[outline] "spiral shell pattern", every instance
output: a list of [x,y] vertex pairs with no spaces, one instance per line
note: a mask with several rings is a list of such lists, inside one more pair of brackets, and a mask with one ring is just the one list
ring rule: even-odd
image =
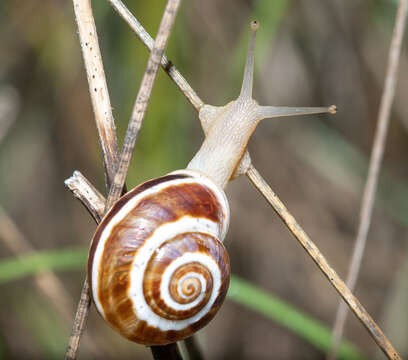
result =
[[212,319],[224,300],[229,284],[229,261],[227,253],[222,243],[229,225],[229,208],[224,192],[207,177],[194,171],[182,170],[141,184],[122,197],[107,214],[97,228],[91,246],[88,263],[88,271],[93,299],[99,312],[113,328],[130,340],[147,345],[157,345],[170,343],[186,338],[204,326]]

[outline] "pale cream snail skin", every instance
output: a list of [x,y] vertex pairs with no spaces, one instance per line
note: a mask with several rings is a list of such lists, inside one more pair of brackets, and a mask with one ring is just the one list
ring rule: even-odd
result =
[[88,273],[92,297],[98,311],[112,327],[129,340],[146,345],[163,345],[184,339],[203,327],[212,319],[222,304],[228,289],[230,273],[229,258],[223,242],[228,229],[230,216],[228,202],[223,190],[231,179],[245,173],[250,163],[246,148],[249,139],[260,120],[272,117],[335,112],[335,107],[299,108],[260,106],[252,97],[254,50],[255,34],[259,24],[251,23],[251,36],[241,93],[237,99],[222,107],[203,105],[199,114],[205,134],[204,142],[185,170],[176,171],[162,177],[148,181],[136,187],[117,201],[99,224],[93,238],[89,254]]

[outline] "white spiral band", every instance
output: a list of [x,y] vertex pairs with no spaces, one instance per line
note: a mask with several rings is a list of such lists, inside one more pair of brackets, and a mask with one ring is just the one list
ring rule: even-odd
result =
[[161,282],[166,284],[161,288],[161,295],[162,299],[168,306],[177,310],[185,310],[198,304],[197,299],[190,304],[180,304],[171,299],[168,289],[169,279],[171,275],[177,268],[183,264],[191,262],[198,262],[207,267],[213,278],[213,284],[212,293],[208,302],[201,310],[190,318],[182,320],[171,320],[165,319],[153,312],[145,300],[143,292],[143,283],[144,273],[148,261],[156,249],[162,244],[170,238],[174,237],[187,231],[200,231],[204,228],[209,229],[208,233],[213,236],[216,236],[218,227],[216,223],[205,219],[199,218],[184,217],[173,223],[166,224],[157,229],[154,233],[139,250],[134,260],[130,276],[131,280],[131,285],[128,294],[129,298],[132,299],[134,310],[140,320],[144,320],[150,325],[158,328],[164,331],[171,330],[180,330],[197,321],[209,311],[218,295],[221,284],[221,276],[217,263],[207,255],[200,253],[187,253],[178,258],[171,263],[164,273],[165,278]]

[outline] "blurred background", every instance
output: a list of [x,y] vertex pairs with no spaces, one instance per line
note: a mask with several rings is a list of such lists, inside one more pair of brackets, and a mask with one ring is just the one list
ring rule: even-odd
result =
[[[326,1],[322,0],[209,0],[183,2],[166,52],[205,103],[223,105],[238,95],[245,61],[249,21],[256,18],[261,24],[256,43],[254,96],[261,104],[299,106],[338,105],[338,114],[266,120],[259,126],[249,144],[253,163],[284,202],[339,274],[345,279],[358,223],[358,215],[382,89],[397,1],[383,0]],[[74,270],[56,270],[57,279],[48,273],[10,278],[0,272],[0,359],[61,359],[64,354],[85,272],[84,254],[96,225],[86,211],[64,187],[64,181],[78,169],[105,194],[102,162],[71,2],[58,0],[26,1],[0,1],[0,264],[33,251],[52,251],[52,258],[69,255],[79,261]],[[374,214],[356,293],[357,297],[382,327],[403,356],[408,356],[408,286],[408,259],[407,236],[408,214],[408,132],[408,111],[406,105],[408,54],[405,39],[402,51],[398,84]],[[245,176],[231,183],[227,190],[232,214],[230,231],[226,240],[233,272],[331,328],[339,300],[337,294]],[[164,72],[160,71],[132,162],[127,181],[129,189],[143,181],[185,166],[199,147],[203,136],[196,112]],[[227,299],[214,321],[197,335],[206,359],[325,359],[325,353],[300,336],[264,316]],[[106,1],[93,1],[93,8],[120,143],[123,138],[149,53]],[[80,359],[131,359],[152,357],[147,349],[124,340],[109,328],[92,309],[80,352]],[[151,35],[156,34],[165,0],[125,2]],[[346,328],[346,337],[368,358],[383,358],[362,325],[350,314]]]

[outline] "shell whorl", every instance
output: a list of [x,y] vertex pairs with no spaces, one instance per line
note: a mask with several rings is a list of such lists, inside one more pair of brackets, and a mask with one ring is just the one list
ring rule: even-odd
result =
[[122,197],[106,215],[96,230],[90,250],[88,269],[92,296],[99,312],[113,327],[129,340],[148,345],[165,344],[183,339],[207,324],[215,314],[223,302],[229,283],[229,261],[227,253],[222,243],[229,225],[229,208],[224,192],[208,178],[194,171],[178,171],[140,185]]

